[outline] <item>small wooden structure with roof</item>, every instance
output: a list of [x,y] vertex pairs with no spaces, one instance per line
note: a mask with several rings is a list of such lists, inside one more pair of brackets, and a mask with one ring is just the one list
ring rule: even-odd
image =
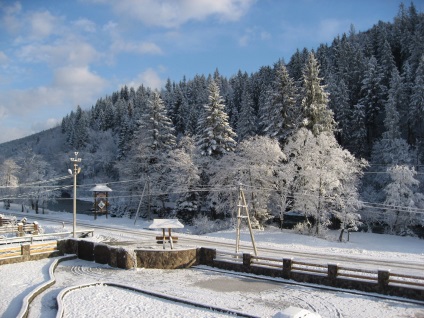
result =
[[93,191],[94,197],[94,208],[93,206],[94,219],[96,219],[98,214],[101,215],[106,215],[106,218],[108,218],[108,208],[109,204],[108,199],[108,193],[112,191],[106,184],[98,184],[89,191]]

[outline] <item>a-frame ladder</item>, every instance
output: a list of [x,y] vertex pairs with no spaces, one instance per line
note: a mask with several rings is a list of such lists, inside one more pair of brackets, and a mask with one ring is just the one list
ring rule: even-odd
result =
[[[241,186],[240,184],[239,189],[237,211],[237,218],[236,223],[237,221],[236,234],[236,253],[240,252],[239,251],[240,245],[240,234],[241,220],[243,219],[247,219],[247,221],[250,233],[252,244],[254,251],[255,256],[257,256],[257,250],[254,237],[249,215],[248,206],[246,202],[245,196]],[[242,209],[245,213],[245,215],[242,215]]]

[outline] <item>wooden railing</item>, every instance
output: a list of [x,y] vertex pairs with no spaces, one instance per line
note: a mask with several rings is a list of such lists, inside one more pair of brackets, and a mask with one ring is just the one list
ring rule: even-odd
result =
[[0,234],[15,234],[18,236],[23,236],[27,233],[35,235],[39,234],[40,228],[38,223],[37,222],[31,223],[23,223],[22,222],[15,224],[11,223],[6,225],[0,226]]
[[202,248],[203,250],[201,259],[203,264],[230,270],[275,277],[280,277],[301,282],[306,282],[342,288],[353,289],[369,292],[373,292],[416,299],[420,300],[424,300],[424,276],[412,275],[393,273],[389,270],[373,270],[356,268],[334,264],[322,264],[311,261],[298,261],[291,258],[278,258],[255,256],[248,253],[233,253],[214,250],[215,249]]
[[51,253],[57,251],[57,242],[55,239],[54,241],[38,244],[21,244],[20,246],[16,246],[7,248],[0,248],[0,260],[3,260],[9,258],[23,256],[29,256],[42,253]]
[[[53,232],[55,233],[50,233],[26,236],[19,237],[5,238],[0,238],[0,244],[19,243],[30,242],[32,243],[36,241],[43,240],[47,238],[53,238],[68,236],[73,234],[73,232]],[[74,232],[77,234],[82,234],[79,236],[81,236],[85,237],[89,235],[93,236],[94,230],[79,230]]]

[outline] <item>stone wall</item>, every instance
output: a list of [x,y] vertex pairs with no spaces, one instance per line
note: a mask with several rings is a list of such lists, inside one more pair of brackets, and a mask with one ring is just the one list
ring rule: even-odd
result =
[[144,268],[171,269],[189,268],[190,267],[199,264],[198,255],[197,249],[189,249],[167,250],[158,250],[147,249],[143,250],[135,250],[137,261],[137,267]]

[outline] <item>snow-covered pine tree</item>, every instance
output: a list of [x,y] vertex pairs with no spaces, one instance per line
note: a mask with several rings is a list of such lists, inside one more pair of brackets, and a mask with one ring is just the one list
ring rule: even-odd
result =
[[359,161],[352,155],[338,144],[333,132],[335,124],[332,111],[328,109],[328,94],[320,83],[318,64],[312,52],[303,71],[304,80],[302,106],[304,116],[303,127],[289,138],[283,150],[296,172],[291,188],[293,195],[293,209],[304,212],[306,217],[313,217],[315,221],[315,234],[319,234],[321,228],[325,228],[329,224],[332,214],[343,221],[348,220],[351,225],[357,223],[359,218],[357,211],[359,206],[357,186],[363,169],[366,164],[364,161]]
[[303,117],[302,126],[312,131],[314,135],[318,136],[323,131],[333,132],[335,126],[335,122],[333,117],[333,113],[328,107],[328,94],[325,90],[325,87],[321,83],[322,80],[319,76],[319,65],[313,53],[311,52],[308,57],[308,59],[303,69],[303,79],[301,109],[302,107]]
[[368,149],[370,148],[375,139],[379,137],[379,133],[382,129],[383,119],[381,115],[384,103],[384,92],[381,85],[382,77],[380,73],[380,69],[378,65],[377,60],[373,55],[368,62],[361,89],[361,97],[357,104],[363,106],[365,110],[366,120],[367,139]]
[[238,117],[237,128],[237,133],[239,141],[255,135],[256,135],[257,131],[257,117],[254,110],[253,105],[253,100],[251,94],[250,86],[250,82],[246,82],[242,93],[241,102],[240,113]]
[[295,130],[298,124],[299,116],[296,106],[296,102],[297,94],[294,82],[290,77],[286,68],[283,62],[279,62],[275,67],[275,76],[272,84],[271,91],[269,91],[270,97],[264,111],[266,116],[261,124],[264,128],[264,133],[272,138],[277,138],[282,144],[289,135]]
[[139,126],[134,135],[131,149],[127,155],[127,159],[119,164],[120,174],[125,177],[139,177],[141,182],[128,190],[140,194],[144,186],[150,181],[151,187],[151,192],[159,193],[162,195],[153,196],[154,202],[152,204],[163,212],[167,195],[163,191],[164,184],[163,181],[163,174],[166,164],[166,154],[175,147],[176,141],[174,134],[174,129],[171,121],[168,117],[162,100],[158,92],[154,91],[150,96],[145,107],[145,112],[138,122]]
[[[385,189],[390,180],[390,176],[384,172],[389,168],[398,165],[412,165],[415,157],[415,152],[400,134],[399,125],[400,117],[397,108],[402,106],[402,93],[403,87],[401,79],[397,70],[395,69],[392,75],[388,100],[385,105],[385,117],[384,124],[385,130],[381,138],[375,142],[372,149],[370,162],[372,168],[369,174],[364,177],[364,182],[365,186],[362,191],[362,195],[365,201],[372,202],[383,202],[385,197]],[[372,209],[364,209],[362,213],[364,221],[370,224],[384,222],[383,217]]]
[[[424,53],[421,57],[417,71],[416,69],[415,79],[412,90],[412,94],[410,102],[410,120],[415,129],[416,135],[415,137],[419,140],[423,140],[424,136],[424,126],[422,123],[422,119],[424,115]],[[424,144],[421,144],[419,150],[420,155],[424,154]]]
[[419,182],[415,179],[416,173],[415,169],[407,166],[400,166],[396,165],[391,167],[387,170],[390,175],[391,181],[384,189],[386,196],[384,203],[387,207],[384,213],[384,221],[389,227],[390,233],[400,235],[411,234],[412,232],[409,227],[412,225],[424,225],[424,219],[417,209],[422,207],[424,203],[424,196],[417,191]]
[[353,129],[355,129],[352,124],[352,110],[350,109],[349,98],[349,92],[348,88],[343,79],[340,78],[331,74],[330,75],[327,81],[328,83],[327,87],[330,95],[329,102],[329,107],[334,111],[334,115],[335,119],[338,124],[338,129],[336,132],[339,141],[344,144],[349,145],[352,140]]
[[200,151],[203,156],[209,156],[219,158],[226,153],[234,150],[236,143],[234,139],[236,135],[233,131],[228,122],[228,116],[224,110],[225,106],[218,87],[214,80],[209,84],[209,103],[204,105],[204,110],[198,124],[198,138],[197,145]]
[[140,125],[137,139],[153,151],[167,151],[172,149],[176,145],[176,141],[173,124],[167,115],[164,105],[159,93],[156,90],[149,98],[146,111],[139,122]]

